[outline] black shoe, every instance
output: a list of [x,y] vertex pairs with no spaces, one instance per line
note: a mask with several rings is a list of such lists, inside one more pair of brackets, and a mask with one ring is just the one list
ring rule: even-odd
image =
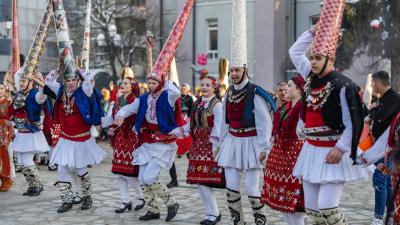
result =
[[200,223],[201,225],[205,225],[205,224],[207,220],[208,219],[204,219],[200,221]]
[[167,222],[171,220],[175,217],[177,213],[179,208],[179,205],[180,204],[176,203],[175,204],[168,206],[168,211],[167,216],[165,220],[166,222],[167,220]]
[[135,205],[137,206],[133,209],[136,211],[140,210],[141,209],[145,206],[145,200],[143,199],[137,199],[140,200],[142,203],[139,205]]
[[151,220],[160,219],[160,213],[155,213],[148,211],[146,214],[140,217],[139,216],[139,220],[147,221]]
[[125,206],[122,208],[116,209],[115,212],[118,213],[122,213],[126,211],[128,208],[128,210],[132,210],[132,203],[130,202],[126,203],[121,203]]
[[72,204],[78,204],[82,203],[82,199],[79,195],[75,195],[72,201]]
[[213,221],[208,219],[206,220],[204,225],[214,225],[218,223],[221,219],[221,214],[220,214],[217,216],[210,215],[211,217],[215,217],[216,219]]
[[39,196],[42,191],[43,191],[43,187],[33,187],[31,192],[30,195],[31,196]]
[[61,206],[57,209],[57,213],[63,213],[69,211],[72,207],[72,203],[64,202],[63,202]]
[[175,179],[171,180],[172,181],[168,184],[167,185],[167,186],[169,189],[174,188],[179,186],[178,181]]
[[87,210],[91,208],[93,203],[91,196],[87,196],[82,199],[82,203],[81,210]]
[[56,166],[58,165],[49,165],[48,168],[49,171],[56,171],[58,167]]
[[31,194],[33,190],[34,187],[28,187],[27,191],[23,193],[23,196],[31,196]]

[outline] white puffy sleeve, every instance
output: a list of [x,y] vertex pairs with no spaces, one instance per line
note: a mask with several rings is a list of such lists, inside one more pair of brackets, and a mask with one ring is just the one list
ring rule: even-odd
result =
[[164,85],[164,89],[168,92],[168,101],[171,107],[173,107],[175,106],[175,102],[180,98],[180,91],[178,87],[174,85],[172,81],[168,80],[166,80]]
[[351,151],[352,133],[352,124],[351,117],[348,105],[346,98],[345,87],[341,87],[343,88],[340,91],[340,100],[342,112],[342,121],[345,127],[345,128],[340,138],[337,142],[335,146],[337,148],[343,152],[349,152]]
[[133,102],[127,105],[126,105],[120,109],[118,111],[115,117],[116,118],[126,118],[132,115],[133,114],[137,113],[139,107],[140,101],[139,97],[138,99],[137,97]]
[[82,83],[82,88],[85,94],[89,97],[91,97],[95,85],[94,74],[88,73],[84,75],[83,74],[84,80]]
[[228,126],[229,126],[226,122],[225,117],[226,119],[226,105],[227,97],[225,97],[222,103],[221,123],[220,128],[219,145],[219,147],[221,147],[228,133]]
[[272,120],[270,115],[268,106],[264,99],[258,95],[256,93],[254,100],[254,106],[255,120],[257,135],[258,142],[259,146],[263,152],[267,153],[272,147],[271,142],[272,124]]
[[47,95],[43,94],[43,89],[44,88],[40,87],[38,93],[36,93],[35,98],[35,99],[38,104],[42,104],[46,101],[47,97]]
[[222,104],[223,103],[220,102],[216,103],[213,109],[214,121],[214,125],[211,132],[210,139],[211,144],[212,142],[213,148],[214,149],[216,149],[219,145],[219,139],[221,131],[222,117]]
[[310,31],[306,31],[301,35],[291,47],[289,50],[289,54],[292,61],[296,69],[302,76],[306,78],[309,74],[311,70],[311,67],[310,62],[306,55],[310,48],[313,40],[313,35]]
[[362,161],[368,165],[372,164],[381,159],[384,157],[388,146],[388,142],[390,130],[389,126],[382,135],[378,138],[370,149],[360,155],[362,159]]
[[111,102],[108,108],[106,116],[102,117],[101,119],[101,123],[102,127],[108,127],[112,125],[113,123],[113,119],[112,115],[113,107],[115,103],[113,102]]

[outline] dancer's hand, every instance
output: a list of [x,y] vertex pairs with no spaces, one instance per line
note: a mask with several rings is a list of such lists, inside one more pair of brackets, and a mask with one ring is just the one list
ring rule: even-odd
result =
[[114,125],[118,126],[117,127],[122,125],[124,121],[124,118],[120,117],[116,117],[114,120]]
[[341,161],[343,154],[343,152],[336,148],[333,148],[328,154],[326,158],[326,163],[329,164],[337,164]]
[[259,160],[262,164],[266,159],[266,153],[265,152],[261,152],[259,158]]
[[212,151],[213,157],[215,159],[219,152],[220,148],[218,147],[215,148],[214,147]]

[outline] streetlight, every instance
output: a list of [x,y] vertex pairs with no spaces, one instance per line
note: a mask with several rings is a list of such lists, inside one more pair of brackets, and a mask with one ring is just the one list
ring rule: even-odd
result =
[[4,21],[3,24],[3,26],[6,32],[6,34],[4,34],[0,33],[0,36],[4,39],[8,38],[10,32],[12,27],[12,21]]

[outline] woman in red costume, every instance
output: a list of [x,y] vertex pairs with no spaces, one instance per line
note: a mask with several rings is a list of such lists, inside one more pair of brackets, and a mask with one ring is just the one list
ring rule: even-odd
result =
[[282,212],[285,221],[290,225],[304,225],[304,220],[303,216],[304,208],[304,197],[301,179],[297,178],[292,175],[293,169],[296,162],[304,141],[300,139],[296,131],[297,125],[299,121],[299,117],[302,107],[302,103],[301,99],[305,82],[303,77],[297,75],[288,81],[287,97],[289,101],[279,107],[274,116],[272,136],[273,138],[273,147],[266,163],[263,191],[262,194],[262,201],[268,205],[273,209]]
[[200,197],[205,207],[206,217],[200,224],[213,225],[219,222],[221,218],[221,214],[218,209],[216,198],[214,194],[213,188],[226,188],[224,172],[222,167],[218,166],[214,159],[213,152],[217,149],[219,140],[222,117],[222,103],[216,93],[218,93],[218,85],[216,79],[210,76],[206,76],[201,79],[201,88],[202,96],[194,103],[191,114],[190,132],[193,138],[193,142],[189,149],[189,164],[187,174],[187,183],[192,184],[197,184]]
[[[138,146],[139,141],[137,134],[133,132],[133,127],[136,117],[135,113],[124,120],[124,123],[120,126],[112,125],[109,130],[109,134],[113,150],[112,171],[115,175],[114,177],[120,191],[121,199],[121,207],[115,210],[116,213],[123,213],[126,209],[131,210],[132,208],[132,204],[128,190],[129,185],[134,188],[136,195],[136,206],[133,210],[139,210],[144,207],[144,201],[141,189],[138,180],[139,166],[132,166],[133,152]],[[103,126],[108,126],[113,123],[113,119],[120,108],[128,104],[132,103],[139,94],[139,86],[137,81],[133,77],[125,76],[122,80],[119,89],[122,95],[115,99],[115,103],[112,109],[111,115],[103,119]]]

